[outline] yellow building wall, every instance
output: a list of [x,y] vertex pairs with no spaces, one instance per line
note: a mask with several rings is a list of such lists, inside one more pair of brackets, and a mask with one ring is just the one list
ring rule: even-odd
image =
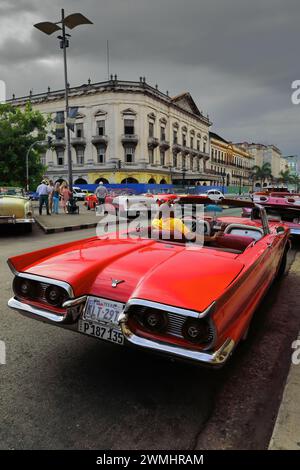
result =
[[148,183],[149,179],[154,179],[157,185],[163,178],[167,184],[171,184],[171,178],[169,173],[163,174],[158,174],[154,172],[137,172],[133,171],[133,172],[118,171],[116,172],[94,172],[88,173],[88,179],[90,184],[92,184],[99,178],[103,178],[107,180],[111,184],[120,184],[124,179],[129,178],[133,178],[139,182],[137,183]]

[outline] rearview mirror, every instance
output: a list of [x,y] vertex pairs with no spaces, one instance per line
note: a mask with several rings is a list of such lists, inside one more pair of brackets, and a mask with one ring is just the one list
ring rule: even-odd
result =
[[277,234],[281,234],[285,232],[285,230],[283,226],[278,226],[276,229]]

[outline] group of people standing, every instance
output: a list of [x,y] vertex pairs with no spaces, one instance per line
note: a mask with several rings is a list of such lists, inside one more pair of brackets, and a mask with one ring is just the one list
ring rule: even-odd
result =
[[59,212],[59,201],[63,209],[64,213],[68,213],[68,202],[71,198],[72,194],[67,183],[66,182],[60,183],[58,182],[54,184],[51,179],[48,184],[46,180],[43,180],[37,189],[37,193],[39,197],[39,214],[42,215],[42,209],[45,204],[47,215],[51,215],[51,213],[58,214]]

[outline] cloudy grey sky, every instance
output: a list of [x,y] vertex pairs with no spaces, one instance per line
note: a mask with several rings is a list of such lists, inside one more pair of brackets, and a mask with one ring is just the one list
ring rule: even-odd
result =
[[86,82],[89,77],[94,81],[101,81],[107,78],[106,53],[106,39],[110,45],[111,72],[116,73],[120,79],[138,80],[140,76],[146,76],[147,82],[175,95],[183,91],[189,91],[200,108],[209,113],[215,131],[232,141],[256,141],[275,144],[281,148],[284,154],[299,154],[300,105],[296,106],[291,103],[291,82],[300,78],[299,28],[300,0],[84,0],[0,0],[0,78],[6,81],[8,98],[14,93],[18,96],[26,94],[32,89],[34,93],[46,91],[48,84],[53,89],[63,87],[62,55],[55,34],[49,37],[34,29],[31,24],[45,20],[58,21],[61,7],[66,8],[66,14],[80,11],[95,23],[91,26],[81,26],[73,30],[69,55],[69,80],[72,86]]

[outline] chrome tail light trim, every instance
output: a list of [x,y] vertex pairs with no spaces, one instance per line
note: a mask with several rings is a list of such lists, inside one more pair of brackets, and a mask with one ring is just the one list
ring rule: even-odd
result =
[[198,351],[169,344],[156,340],[150,340],[139,336],[133,333],[127,326],[128,320],[128,316],[125,312],[119,315],[119,322],[121,329],[126,341],[133,345],[149,350],[167,354],[167,355],[182,359],[190,360],[201,363],[213,366],[221,366],[227,361],[234,349],[235,343],[231,338],[227,338],[220,348],[213,352]]

